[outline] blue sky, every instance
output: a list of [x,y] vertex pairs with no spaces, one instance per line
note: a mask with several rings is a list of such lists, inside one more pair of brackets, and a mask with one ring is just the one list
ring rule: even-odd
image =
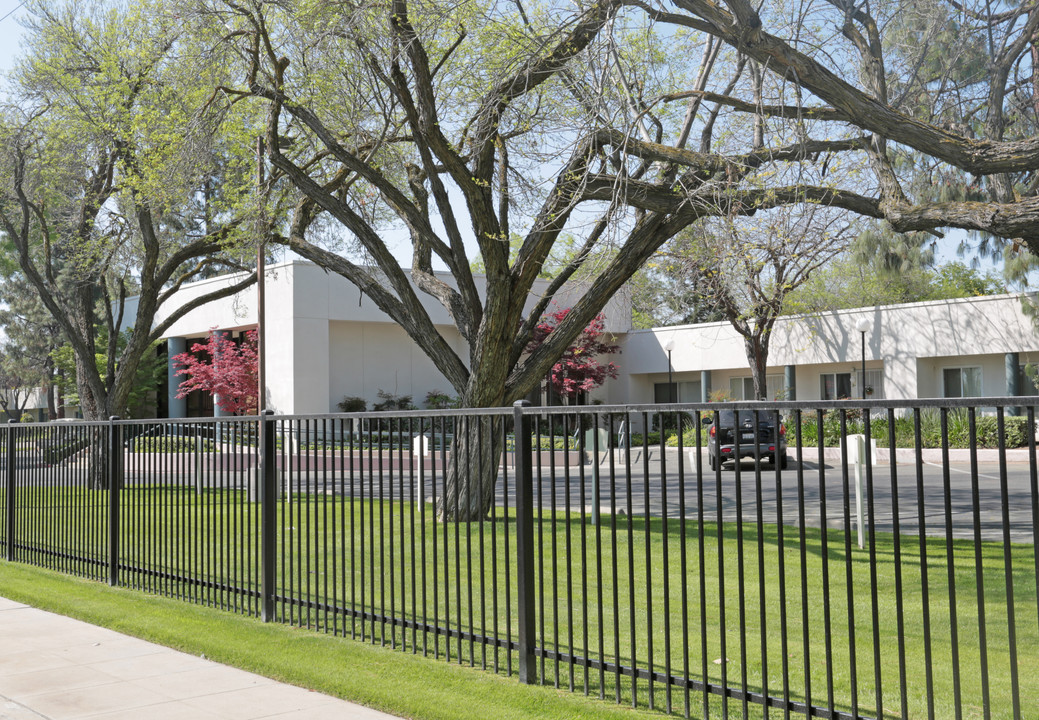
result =
[[19,49],[19,40],[22,28],[17,21],[18,17],[25,12],[21,5],[21,0],[0,0],[0,18],[5,18],[0,21],[0,69],[6,72],[10,67]]

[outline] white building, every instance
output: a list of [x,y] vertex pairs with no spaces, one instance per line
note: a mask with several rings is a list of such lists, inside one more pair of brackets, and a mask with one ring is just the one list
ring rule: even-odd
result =
[[[1039,361],[1039,339],[1015,294],[847,310],[783,318],[776,323],[771,343],[768,374],[769,396],[806,401],[861,396],[864,382],[873,398],[903,399],[933,397],[1024,395],[1037,392],[1022,372],[1026,363]],[[447,381],[403,331],[343,277],[296,260],[271,267],[266,284],[266,358],[267,406],[282,414],[330,413],[345,396],[360,396],[372,404],[379,391],[410,396],[418,406],[431,389],[454,395]],[[662,401],[700,402],[721,394],[733,399],[749,398],[752,385],[742,339],[727,322],[632,331],[629,302],[618,296],[605,309],[606,329],[615,335],[623,353],[614,359],[621,373],[593,395],[594,399],[614,404]],[[166,334],[171,357],[204,340],[211,330],[238,333],[256,327],[256,288],[192,311],[172,325]],[[172,417],[212,414],[212,403],[196,397],[191,403],[174,398],[179,380],[171,371],[166,414]],[[469,355],[445,310],[434,300],[418,292],[434,323],[463,359]],[[185,300],[231,281],[226,276],[187,285],[181,292]],[[670,360],[674,389],[668,385],[668,344],[674,342]],[[864,334],[855,329],[865,319],[869,328]],[[866,378],[860,377],[864,347]]]
[[[773,331],[768,362],[769,397],[806,401],[863,396],[862,360],[865,349],[865,393],[873,398],[904,399],[938,397],[1032,395],[1037,392],[1022,370],[1027,363],[1039,361],[1039,337],[1022,311],[1019,295],[1003,295],[845,310],[780,318]],[[607,389],[607,402],[667,401],[669,396],[667,344],[673,341],[672,375],[679,402],[706,401],[712,393],[724,392],[730,399],[750,399],[752,386],[743,338],[726,322],[631,331],[622,342],[622,376]],[[864,334],[857,329],[861,322],[868,329]]]
[[[269,267],[265,289],[265,326],[267,406],[281,414],[334,413],[337,403],[347,396],[363,397],[371,406],[380,390],[400,396],[410,396],[419,407],[429,391],[436,390],[448,395],[455,394],[449,383],[405,332],[356,287],[341,276],[304,261],[292,261]],[[212,329],[237,334],[257,327],[257,289],[253,287],[237,295],[208,304],[184,315],[165,334],[170,357],[186,350],[195,342],[204,342]],[[469,357],[464,342],[443,306],[422,292],[416,292],[434,324],[463,360]],[[167,414],[170,418],[214,414],[213,403],[196,396],[178,401],[175,397],[180,380],[170,368]],[[605,309],[607,331],[623,336],[630,330],[630,303],[615,298]],[[236,276],[222,276],[185,286],[179,295],[184,301],[167,303],[162,313],[171,313],[190,299],[232,282]],[[532,307],[548,281],[536,281],[528,306]],[[133,317],[133,308],[127,308],[127,316]],[[482,279],[477,279],[478,290],[482,290]]]

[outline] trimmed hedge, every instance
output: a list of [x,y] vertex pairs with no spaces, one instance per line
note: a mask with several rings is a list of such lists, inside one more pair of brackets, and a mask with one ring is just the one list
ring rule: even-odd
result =
[[[950,448],[966,448],[970,446],[969,420],[966,411],[953,410],[948,413],[948,439]],[[1019,448],[1028,444],[1029,430],[1027,418],[1019,416],[1004,416],[1004,440],[1006,448]],[[921,440],[923,448],[942,448],[942,440],[939,411],[930,410],[921,413]],[[998,448],[997,417],[988,415],[975,417],[977,448]],[[823,446],[828,447],[839,447],[841,440],[839,413],[830,412],[823,416]],[[914,448],[914,426],[912,417],[897,417],[895,421],[895,445],[900,448]],[[814,415],[801,417],[802,444],[806,447],[818,446],[819,428]],[[884,417],[871,420],[871,436],[881,448],[889,448],[888,419]],[[863,434],[866,429],[859,410],[847,413],[846,431],[848,435]],[[696,447],[696,428],[690,428],[683,433],[682,444],[685,448]],[[795,431],[790,418],[785,418],[788,444],[792,447],[795,442]],[[660,432],[651,432],[646,435],[649,447],[660,447]],[[678,436],[672,432],[665,437],[666,447],[678,447]],[[632,433],[630,446],[637,448],[643,445],[643,434]],[[707,424],[701,431],[701,443],[704,448],[707,444]]]
[[130,444],[129,449],[136,453],[159,453],[188,452],[197,450],[210,451],[215,447],[213,441],[207,438],[200,438],[180,436],[169,436],[151,437],[145,436],[134,439]]
[[[950,448],[970,448],[970,430],[967,412],[953,411],[948,413],[948,442]],[[1027,418],[1018,416],[1005,416],[1004,421],[1004,442],[1007,449],[1027,446],[1029,429]],[[921,444],[923,448],[942,448],[942,437],[940,415],[937,411],[921,412]],[[998,448],[998,425],[996,416],[976,416],[976,447],[981,448]],[[912,417],[900,417],[895,419],[894,435],[896,448],[914,448],[914,423]],[[838,413],[829,413],[823,418],[823,446],[835,447],[840,444],[840,417]],[[881,448],[889,447],[889,435],[888,418],[871,419],[871,436]],[[816,418],[802,418],[802,441],[805,446],[818,445],[819,429]],[[865,423],[858,417],[851,418],[850,413],[846,424],[847,434],[865,434]],[[788,433],[788,442],[793,443],[792,428]]]

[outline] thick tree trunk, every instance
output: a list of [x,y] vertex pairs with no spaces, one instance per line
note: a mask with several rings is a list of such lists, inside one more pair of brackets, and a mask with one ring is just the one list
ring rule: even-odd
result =
[[[88,432],[89,436],[87,482],[90,489],[107,489],[109,485],[109,444],[107,428],[102,424],[90,428]],[[88,382],[77,383],[80,400],[80,410],[86,420],[102,421],[108,419],[113,413],[108,410],[112,399],[111,395],[97,396]]]
[[109,469],[110,454],[108,433],[106,427],[100,425],[91,427],[89,431],[90,442],[88,452],[88,488],[96,490],[103,490],[108,489],[110,484]]
[[438,502],[437,515],[443,521],[469,522],[485,519],[494,503],[498,477],[504,446],[503,432],[505,419],[501,416],[462,416],[457,421],[446,473],[444,491]]
[[767,376],[766,372],[768,352],[768,345],[762,338],[752,335],[745,338],[745,347],[753,378],[755,400],[767,400]]

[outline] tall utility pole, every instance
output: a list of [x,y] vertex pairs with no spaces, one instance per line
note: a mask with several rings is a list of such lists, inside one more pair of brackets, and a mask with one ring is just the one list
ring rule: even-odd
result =
[[264,142],[262,136],[258,136],[256,149],[257,157],[257,195],[259,203],[257,222],[258,243],[256,268],[257,276],[257,369],[258,381],[257,411],[261,416],[266,408],[265,395],[266,386],[265,377],[265,261],[266,236],[264,185],[265,181],[264,160]]

